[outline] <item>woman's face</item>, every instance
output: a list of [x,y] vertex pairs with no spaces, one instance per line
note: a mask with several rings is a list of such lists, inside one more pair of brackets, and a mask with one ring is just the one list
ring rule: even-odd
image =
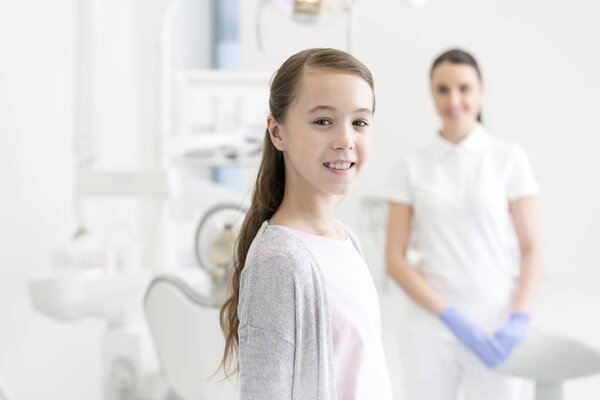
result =
[[431,80],[431,85],[432,95],[435,105],[437,111],[443,121],[444,129],[459,130],[463,131],[472,129],[480,112],[483,93],[483,86],[475,68],[467,64],[458,64],[447,62],[443,62],[433,69]]
[[[304,193],[317,193],[329,195],[340,195],[348,192],[368,159],[371,151],[373,112],[373,92],[368,83],[358,76],[324,69],[305,68],[297,90],[296,97],[287,110],[284,122],[278,123],[269,119],[269,128],[274,145],[284,153],[286,173],[286,185],[296,185]],[[279,138],[273,136],[275,127]]]

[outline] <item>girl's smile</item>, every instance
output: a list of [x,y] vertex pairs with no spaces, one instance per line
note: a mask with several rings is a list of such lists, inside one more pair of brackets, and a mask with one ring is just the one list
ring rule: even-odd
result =
[[286,189],[305,195],[315,192],[330,195],[340,195],[348,192],[370,155],[373,113],[373,93],[371,87],[360,76],[324,69],[306,68],[299,83],[297,98],[288,111],[283,122],[269,119],[269,127],[274,144],[284,155],[286,170]]
[[351,171],[355,164],[355,162],[348,160],[334,160],[336,161],[327,162],[323,163],[323,166],[333,173],[340,175],[348,175]]

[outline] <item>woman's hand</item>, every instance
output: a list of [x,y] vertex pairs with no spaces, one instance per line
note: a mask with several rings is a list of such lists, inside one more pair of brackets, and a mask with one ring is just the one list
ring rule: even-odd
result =
[[[481,328],[466,318],[455,307],[448,307],[439,314],[439,318],[444,322],[458,339],[462,343],[470,349],[490,368],[496,366],[505,360],[508,354],[500,341],[494,336],[490,336]],[[511,336],[507,334],[506,338]],[[511,342],[507,339],[507,343]]]
[[503,349],[506,358],[508,357],[515,347],[523,341],[527,336],[530,323],[530,318],[529,314],[520,312],[514,312],[511,316],[507,324],[501,328],[494,334],[494,338],[499,342]]

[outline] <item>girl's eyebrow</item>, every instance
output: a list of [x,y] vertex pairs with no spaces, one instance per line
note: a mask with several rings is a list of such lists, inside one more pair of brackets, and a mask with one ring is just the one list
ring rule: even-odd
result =
[[364,107],[365,108],[360,108],[355,110],[355,112],[364,112],[369,114],[373,114],[372,109]]
[[336,108],[332,107],[333,106],[321,105],[317,105],[309,110],[309,113],[313,113],[319,111],[336,111]]
[[[330,111],[334,112],[338,110],[334,107],[325,105],[317,105],[309,110],[308,113],[313,113],[319,111]],[[372,114],[372,110],[369,108],[364,107],[366,108],[359,108],[353,111],[358,112],[363,112],[367,113]]]

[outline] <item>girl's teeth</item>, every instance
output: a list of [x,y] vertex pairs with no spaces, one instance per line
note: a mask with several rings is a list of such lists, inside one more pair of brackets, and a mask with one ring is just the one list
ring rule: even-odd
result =
[[351,165],[351,163],[325,163],[325,167],[341,170],[349,169]]

